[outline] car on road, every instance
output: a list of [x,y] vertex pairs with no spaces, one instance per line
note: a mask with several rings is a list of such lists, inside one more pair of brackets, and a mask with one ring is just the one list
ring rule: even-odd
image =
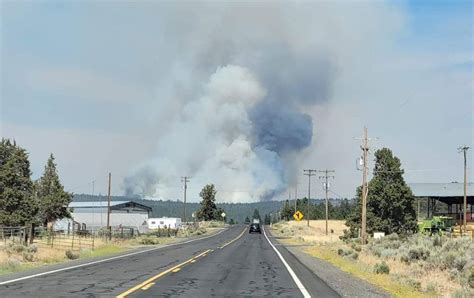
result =
[[249,232],[250,233],[260,233],[261,235],[261,228],[259,223],[253,223],[250,225]]

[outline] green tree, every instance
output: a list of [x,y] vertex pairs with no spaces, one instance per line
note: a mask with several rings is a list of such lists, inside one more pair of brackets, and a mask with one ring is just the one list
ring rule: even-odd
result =
[[[405,234],[413,233],[417,230],[416,213],[414,206],[414,197],[410,189],[406,184],[403,178],[403,171],[400,160],[392,154],[391,150],[386,148],[375,151],[375,161],[374,174],[368,186],[367,209],[367,232],[371,233],[378,231],[384,232],[388,234],[392,233]],[[360,227],[361,201],[361,187],[357,188],[357,198],[353,210],[346,223],[350,228],[351,236],[356,236],[357,231]]]
[[72,200],[73,195],[70,193],[65,191],[63,186],[61,183],[58,175],[54,156],[51,154],[48,160],[41,178],[37,181],[35,189],[39,204],[39,215],[41,222],[44,226],[57,220],[64,218],[69,218],[71,217],[68,206]]
[[230,225],[234,225],[235,223],[233,218],[231,218],[229,222]]
[[209,184],[204,186],[200,193],[200,197],[202,198],[200,210],[198,210],[197,215],[198,220],[205,220],[207,221],[212,220],[221,219],[219,211],[222,211],[222,209],[218,209],[215,203],[215,198],[216,192],[214,184]]
[[26,150],[16,145],[16,142],[12,142],[8,139],[2,139],[0,143],[0,225],[11,226],[25,225],[34,221],[36,215],[38,210],[36,201],[33,195],[33,183],[30,177],[31,173],[30,168],[30,164],[28,160],[28,154]]
[[265,213],[264,220],[264,224],[266,225],[270,225],[271,223],[271,219],[270,215],[266,214]]
[[294,211],[293,207],[292,209],[288,200],[286,200],[281,211],[281,217],[286,220],[288,221],[292,218]]
[[254,212],[252,218],[253,219],[257,219],[261,220],[260,214],[258,209],[256,208],[255,207]]
[[244,221],[245,224],[249,224],[250,222],[250,220],[248,216],[247,215]]

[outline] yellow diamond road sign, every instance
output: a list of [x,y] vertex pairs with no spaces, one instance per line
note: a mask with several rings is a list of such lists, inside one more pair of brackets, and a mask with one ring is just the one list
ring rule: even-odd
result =
[[294,216],[295,220],[300,221],[302,218],[303,220],[303,213],[299,212],[301,211],[297,211],[293,214],[293,218]]

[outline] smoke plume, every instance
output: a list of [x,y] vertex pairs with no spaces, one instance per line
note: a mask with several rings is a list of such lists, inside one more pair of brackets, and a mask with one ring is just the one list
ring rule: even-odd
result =
[[[169,25],[177,31],[171,40],[190,51],[174,53],[180,58],[170,65],[170,77],[160,82],[160,87],[169,90],[169,100],[161,98],[155,115],[160,121],[161,131],[157,131],[155,157],[146,161],[124,180],[126,193],[168,199],[180,196],[180,176],[192,176],[194,198],[205,183],[216,183],[219,200],[234,202],[270,200],[289,187],[296,173],[298,157],[312,142],[313,126],[318,123],[306,111],[314,105],[324,102],[330,98],[336,67],[323,47],[298,37],[308,31],[303,23],[295,25],[284,12],[277,9],[268,11],[264,14],[256,14],[251,8],[245,5],[229,9],[219,9],[208,22],[196,19],[195,15],[185,16],[196,21],[197,27],[189,32],[183,30],[176,24]],[[240,16],[246,15],[245,21]]]

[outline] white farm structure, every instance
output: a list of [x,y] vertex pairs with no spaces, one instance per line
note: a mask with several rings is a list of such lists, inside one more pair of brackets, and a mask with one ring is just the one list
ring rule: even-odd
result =
[[173,218],[164,217],[160,218],[149,218],[147,221],[147,225],[150,230],[162,228],[169,228],[176,229],[181,227],[182,223],[181,218]]
[[[75,230],[87,230],[95,232],[96,231],[107,226],[107,221],[108,203],[103,201],[85,202],[76,202],[72,201],[68,206],[72,216],[72,219],[64,219],[56,222],[54,228],[56,230],[71,231],[73,223],[76,226]],[[132,201],[110,201],[110,225],[112,228],[117,227],[127,227],[136,229],[142,231],[146,226],[149,215],[152,211],[151,207]]]

